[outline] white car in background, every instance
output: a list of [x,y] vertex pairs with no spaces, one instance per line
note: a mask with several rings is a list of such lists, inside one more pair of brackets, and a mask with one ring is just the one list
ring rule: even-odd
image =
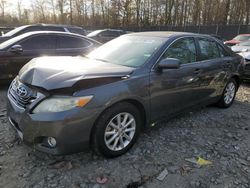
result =
[[236,45],[231,47],[232,51],[237,52],[235,53],[239,53],[250,52],[250,40],[246,41],[240,43]]
[[242,56],[245,60],[245,64],[243,79],[249,81],[250,81],[250,50],[247,51],[239,53],[238,54]]

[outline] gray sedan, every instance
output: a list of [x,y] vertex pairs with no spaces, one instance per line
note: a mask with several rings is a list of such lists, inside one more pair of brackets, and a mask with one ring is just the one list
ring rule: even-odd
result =
[[174,116],[182,111],[191,107],[212,104],[216,104],[221,107],[226,108],[232,105],[238,88],[241,82],[241,74],[244,62],[241,56],[237,55],[219,41],[211,37],[197,34],[166,32],[146,32],[125,35],[109,42],[93,51],[85,57],[45,57],[34,59],[24,66],[12,83],[8,92],[8,116],[10,122],[24,142],[31,145],[38,150],[53,154],[64,154],[78,152],[89,146],[98,153],[106,157],[114,157],[124,154],[133,146],[143,128],[154,126],[163,119]]

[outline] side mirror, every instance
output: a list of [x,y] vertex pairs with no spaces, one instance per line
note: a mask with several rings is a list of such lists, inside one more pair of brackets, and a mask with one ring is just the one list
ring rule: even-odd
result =
[[181,64],[180,60],[173,58],[167,58],[162,60],[161,60],[159,64],[158,63],[158,68],[159,70],[166,69],[178,69],[180,68],[180,64]]
[[21,45],[15,45],[11,47],[9,51],[13,53],[22,53],[23,51],[23,49]]

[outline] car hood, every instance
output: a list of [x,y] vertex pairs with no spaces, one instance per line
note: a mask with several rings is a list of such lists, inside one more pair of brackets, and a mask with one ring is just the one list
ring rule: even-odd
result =
[[27,84],[39,87],[48,90],[55,90],[57,89],[77,87],[84,88],[88,87],[88,88],[120,80],[125,76],[131,74],[135,68],[118,65],[90,59],[83,57],[67,57],[44,57],[36,58],[32,60],[21,69],[18,76],[21,82]]
[[232,51],[236,52],[236,53],[244,51],[250,51],[250,46],[235,46],[231,47]]

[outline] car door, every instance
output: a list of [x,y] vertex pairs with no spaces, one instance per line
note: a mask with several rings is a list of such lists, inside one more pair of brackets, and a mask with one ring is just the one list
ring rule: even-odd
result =
[[12,77],[18,74],[19,70],[27,63],[32,59],[38,57],[42,56],[53,55],[55,54],[56,40],[54,36],[50,35],[36,35],[29,38],[28,38],[16,43],[15,45],[20,45],[21,49],[23,50],[18,52],[14,52],[10,49],[14,46],[13,45],[7,50],[6,55],[8,58],[8,63],[6,68],[11,76],[9,77]]
[[56,54],[58,55],[69,56],[73,56],[82,55],[88,53],[91,48],[93,45],[91,42],[85,39],[79,37],[73,36],[62,35],[57,37],[57,43]]
[[223,70],[224,62],[218,47],[218,43],[212,39],[206,38],[197,38],[199,57],[199,62],[198,62],[201,71],[199,81],[198,83],[200,87],[199,92],[200,93],[197,99],[198,99],[202,102],[203,101],[207,101],[212,100],[221,94],[221,88],[224,87],[223,81],[224,81],[227,73]]
[[224,78],[222,82],[219,82],[222,84],[219,87],[220,91],[220,95],[224,89],[224,88],[231,76],[233,65],[234,63],[238,64],[238,60],[236,58],[236,61],[234,56],[227,51],[225,49],[221,44],[217,43],[218,48],[220,53],[220,56],[222,60],[220,63],[220,66],[223,72]]
[[[200,86],[198,85],[199,79],[200,67],[197,62],[197,53],[196,44],[194,38],[190,37],[185,37],[177,40],[170,45],[163,54],[155,65],[150,74],[150,83],[151,105],[151,115],[152,121],[156,121],[158,119],[172,114],[197,103],[197,93],[194,91]],[[157,70],[157,65],[161,60],[166,58],[175,58],[180,60],[181,64],[180,69],[167,69],[160,71]]]

